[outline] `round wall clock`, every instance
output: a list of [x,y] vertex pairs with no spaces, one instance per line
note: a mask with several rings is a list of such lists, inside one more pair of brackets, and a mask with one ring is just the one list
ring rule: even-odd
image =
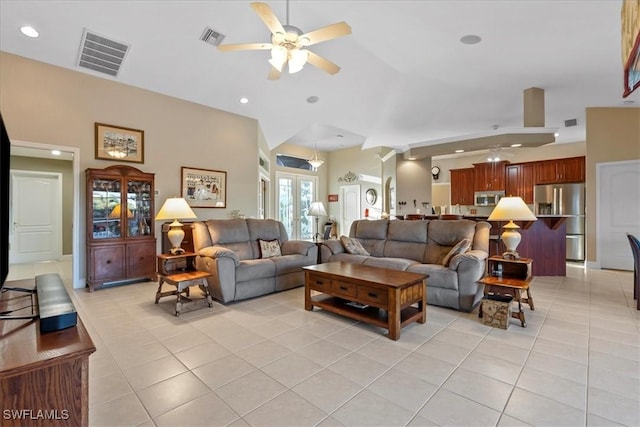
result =
[[433,174],[433,179],[436,180],[439,178],[440,168],[437,166],[433,166],[431,170],[432,176]]

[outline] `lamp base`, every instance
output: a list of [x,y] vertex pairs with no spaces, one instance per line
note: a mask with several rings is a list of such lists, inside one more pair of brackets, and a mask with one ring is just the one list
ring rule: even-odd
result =
[[503,259],[508,260],[518,260],[521,258],[517,251],[513,250],[514,251],[507,251],[502,254]]
[[180,247],[178,247],[170,249],[170,254],[173,255],[180,255],[185,253],[186,251]]

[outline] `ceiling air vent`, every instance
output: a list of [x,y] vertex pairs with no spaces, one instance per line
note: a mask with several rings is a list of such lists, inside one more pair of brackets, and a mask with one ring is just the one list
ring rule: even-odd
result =
[[575,119],[569,119],[564,121],[565,127],[570,127],[577,126],[577,119],[573,118]]
[[225,37],[225,36],[214,30],[208,27],[207,26],[199,39],[214,46],[219,46]]
[[128,51],[131,46],[99,35],[85,29],[81,42],[78,60],[78,66],[89,69],[112,76],[117,76]]

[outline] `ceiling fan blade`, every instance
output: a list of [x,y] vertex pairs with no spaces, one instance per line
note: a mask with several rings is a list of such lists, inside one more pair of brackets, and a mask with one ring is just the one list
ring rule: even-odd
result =
[[282,73],[275,68],[276,67],[271,67],[271,68],[268,75],[268,80],[277,80],[280,78],[281,74]]
[[246,44],[237,44],[219,45],[217,50],[224,51],[230,51],[251,50],[267,50],[272,48],[272,43],[248,43]]
[[307,62],[325,71],[330,74],[335,74],[339,72],[341,68],[334,63],[318,55],[311,51],[307,50],[308,56]]
[[346,22],[339,22],[307,33],[300,36],[299,39],[307,39],[310,41],[302,44],[305,46],[308,46],[329,40],[337,38],[348,35],[352,33],[351,28]]
[[250,4],[252,8],[258,15],[269,29],[272,34],[280,33],[285,34],[286,32],[282,25],[278,19],[269,6],[266,3],[254,2]]

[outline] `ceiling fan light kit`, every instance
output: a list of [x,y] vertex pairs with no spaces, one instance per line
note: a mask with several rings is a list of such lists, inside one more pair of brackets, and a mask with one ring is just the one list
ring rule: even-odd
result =
[[271,50],[271,57],[268,61],[272,67],[268,76],[271,81],[279,78],[285,64],[288,64],[289,74],[300,72],[307,62],[331,74],[336,74],[341,68],[328,60],[308,50],[301,48],[351,34],[351,27],[344,22],[336,23],[305,34],[298,28],[289,24],[288,19],[289,2],[287,1],[287,25],[282,25],[271,9],[266,3],[254,2],[251,6],[271,32],[271,43],[256,43],[223,45],[217,46],[220,51],[253,50]]

